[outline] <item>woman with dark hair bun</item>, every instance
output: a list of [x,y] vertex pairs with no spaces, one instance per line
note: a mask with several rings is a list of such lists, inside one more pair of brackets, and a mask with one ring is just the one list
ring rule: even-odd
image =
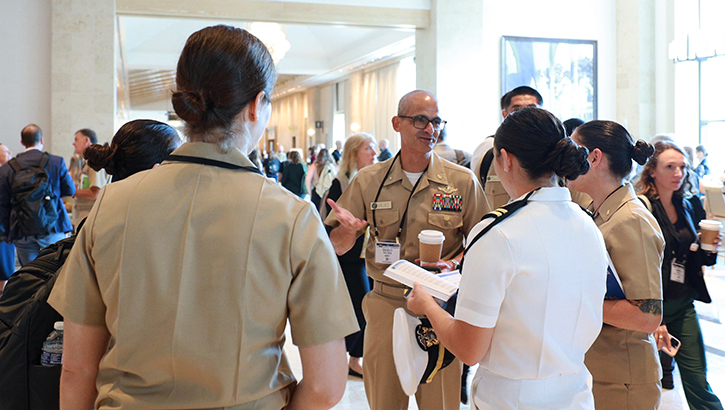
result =
[[149,169],[156,164],[160,164],[165,158],[181,145],[181,141],[176,131],[168,125],[154,120],[134,120],[123,125],[114,136],[110,145],[106,143],[102,145],[94,144],[84,150],[84,156],[90,167],[97,171],[104,169],[108,175],[112,175],[112,182],[124,179],[140,171]]
[[[276,79],[275,64],[263,43],[245,30],[221,25],[202,29],[189,37],[177,64],[177,88],[172,97],[173,106],[184,123],[188,141],[152,171],[135,174],[104,189],[80,233],[48,301],[65,317],[65,339],[60,398],[60,408],[133,409],[330,409],[343,396],[348,366],[343,337],[359,329],[333,247],[313,206],[262,175],[247,156],[258,145],[271,114],[270,98]],[[89,161],[120,176],[134,171],[133,160],[142,155],[119,141],[90,153]],[[285,327],[288,323],[301,356],[304,378],[297,384],[284,356]],[[126,130],[133,135],[137,122]]]
[[[646,197],[664,235],[666,241],[662,273],[664,307],[662,323],[655,333],[658,347],[672,349],[671,335],[680,340],[680,348],[675,356],[686,398],[691,409],[723,409],[721,402],[713,392],[707,380],[707,369],[704,343],[694,303],[695,299],[705,303],[712,302],[702,272],[703,266],[713,266],[717,261],[717,248],[703,249],[699,236],[699,222],[705,218],[705,211],[699,198],[690,194],[690,168],[681,148],[671,141],[660,141],[655,144],[655,153],[646,164],[637,186],[641,195]],[[660,356],[664,375],[662,381],[663,388],[674,389],[673,370],[673,358],[662,350]]]
[[662,299],[660,271],[664,245],[664,239],[656,220],[636,196],[628,180],[634,161],[642,165],[654,153],[654,147],[642,140],[636,142],[625,128],[616,122],[596,120],[580,125],[571,136],[574,141],[588,148],[591,167],[588,173],[569,183],[571,189],[588,194],[592,200],[589,209],[593,214],[594,221],[602,232],[612,264],[621,281],[625,299],[604,300],[604,325],[599,336],[587,355],[586,363],[593,377],[593,391],[597,410],[608,409],[617,410],[625,408],[655,409],[659,407],[661,392],[661,372],[657,355],[657,343],[652,334],[660,323],[662,312]]
[[558,177],[575,179],[588,170],[587,149],[574,144],[567,136],[561,122],[549,112],[539,108],[524,108],[508,115],[494,136],[494,166],[507,193],[515,200],[487,216],[470,231],[461,267],[462,275],[454,318],[445,311],[417,283],[408,301],[408,309],[428,317],[441,343],[468,365],[480,364],[472,385],[473,407],[481,409],[595,409],[591,389],[587,384],[589,373],[584,364],[585,353],[597,337],[602,324],[602,306],[599,301],[604,299],[607,263],[606,251],[601,234],[587,213],[572,201],[568,189],[558,186]]

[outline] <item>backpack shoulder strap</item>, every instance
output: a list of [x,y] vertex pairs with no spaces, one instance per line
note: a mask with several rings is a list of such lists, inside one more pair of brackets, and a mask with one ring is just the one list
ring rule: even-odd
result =
[[487,151],[482,160],[481,166],[479,172],[479,178],[483,188],[485,188],[487,177],[488,172],[490,168],[494,157],[493,148],[492,148]]
[[43,154],[41,157],[40,162],[38,167],[41,168],[45,168],[49,160],[50,156],[50,154],[46,152],[43,152]]
[[13,171],[16,172],[20,171],[22,168],[17,160],[17,158],[13,158],[9,161],[8,162]]

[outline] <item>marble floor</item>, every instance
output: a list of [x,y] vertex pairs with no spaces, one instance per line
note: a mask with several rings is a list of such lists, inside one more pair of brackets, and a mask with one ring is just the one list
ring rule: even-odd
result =
[[[725,327],[721,321],[725,319],[725,259],[721,258],[715,268],[706,268],[706,279],[713,302],[712,304],[703,304],[696,301],[696,308],[698,312],[706,346],[708,366],[708,380],[714,392],[725,401]],[[344,397],[333,409],[338,410],[369,410],[362,380],[349,376]],[[684,410],[688,409],[677,371],[675,369],[675,389],[663,391],[660,410]],[[293,370],[298,379],[301,378],[301,365],[296,348],[288,342],[286,349]],[[409,409],[418,409],[413,397]],[[469,405],[461,405],[461,409],[468,410]],[[475,374],[473,368],[471,374]],[[292,339],[288,336],[287,340]]]

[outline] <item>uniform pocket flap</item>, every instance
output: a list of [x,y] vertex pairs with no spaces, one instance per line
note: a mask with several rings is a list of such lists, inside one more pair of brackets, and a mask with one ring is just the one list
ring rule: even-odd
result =
[[428,213],[428,223],[444,230],[452,230],[460,228],[463,224],[461,215],[452,213]]

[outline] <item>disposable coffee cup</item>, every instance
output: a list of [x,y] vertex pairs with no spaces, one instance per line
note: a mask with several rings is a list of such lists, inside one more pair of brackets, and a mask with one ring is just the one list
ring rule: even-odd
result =
[[442,247],[445,240],[445,236],[442,232],[434,230],[424,230],[419,233],[418,237],[420,246],[419,256],[421,263],[424,262],[434,263],[439,261],[441,257]]
[[717,247],[716,243],[718,235],[722,225],[721,221],[713,220],[701,220],[699,224],[701,232],[701,249],[708,251],[715,251]]

